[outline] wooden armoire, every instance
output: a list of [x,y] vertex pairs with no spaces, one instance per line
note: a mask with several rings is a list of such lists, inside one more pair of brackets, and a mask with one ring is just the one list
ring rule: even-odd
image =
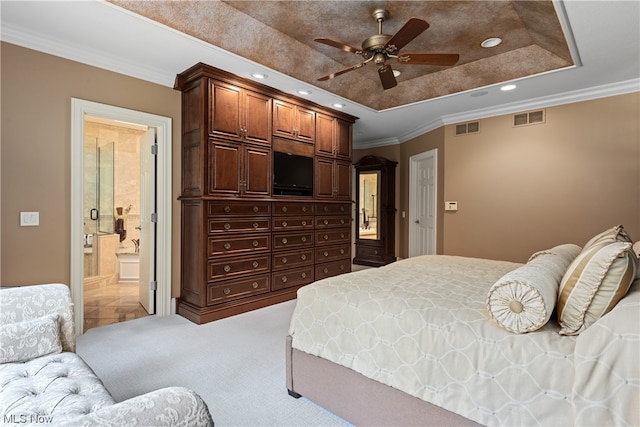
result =
[[[177,76],[175,88],[182,92],[182,158],[181,293],[177,306],[177,313],[200,324],[295,298],[298,288],[319,279],[351,271],[352,213],[351,179],[352,127],[357,118],[212,67],[200,62]],[[275,177],[286,176],[288,186],[278,186]]]

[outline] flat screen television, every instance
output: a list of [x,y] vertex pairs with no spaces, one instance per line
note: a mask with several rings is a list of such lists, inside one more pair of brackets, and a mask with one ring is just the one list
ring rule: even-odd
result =
[[313,184],[314,180],[313,169],[314,158],[282,152],[273,151],[273,195],[283,195],[309,197],[313,197]]

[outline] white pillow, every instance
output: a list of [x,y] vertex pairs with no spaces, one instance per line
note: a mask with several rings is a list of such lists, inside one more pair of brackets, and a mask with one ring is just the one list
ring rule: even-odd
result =
[[534,331],[545,325],[549,320],[554,309],[557,298],[559,286],[564,273],[572,261],[580,253],[581,249],[578,245],[569,244],[558,246],[549,250],[537,252],[530,257],[528,263],[506,274],[490,287],[487,304],[490,316],[503,328],[513,333],[524,333]]
[[63,350],[60,340],[60,328],[58,320],[58,315],[47,316],[16,323],[5,324],[0,327],[0,363],[19,362],[24,362],[32,359],[50,354],[59,353]]

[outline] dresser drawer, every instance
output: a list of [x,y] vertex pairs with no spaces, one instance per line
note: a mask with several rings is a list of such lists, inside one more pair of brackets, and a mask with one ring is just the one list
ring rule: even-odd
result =
[[269,216],[271,212],[271,206],[269,202],[244,202],[210,201],[208,204],[208,216]]
[[383,259],[384,249],[379,247],[367,247],[359,245],[356,248],[356,258],[376,259],[381,260]]
[[220,303],[225,301],[268,292],[270,289],[270,276],[267,274],[246,278],[231,280],[218,284],[209,284],[207,287],[207,297],[209,305]]
[[316,262],[320,263],[333,261],[345,259],[350,259],[350,245],[339,245],[341,246],[336,246],[320,248],[316,248],[315,254],[315,258]]
[[312,265],[304,268],[293,269],[272,273],[272,280],[271,289],[275,291],[276,290],[292,287],[304,285],[314,282],[314,270]]
[[222,220],[209,218],[208,223],[208,228],[209,234],[232,232],[255,232],[270,231],[270,222],[268,218],[254,219],[249,218],[247,219],[234,219]]
[[232,236],[208,237],[208,256],[210,257],[222,255],[237,255],[271,250],[270,249],[270,234],[262,234],[258,235]]
[[313,215],[313,203],[297,203],[277,202],[273,202],[273,215],[276,216],[294,216]]
[[273,250],[298,248],[302,248],[313,247],[313,233],[310,231],[306,232],[301,232],[273,233]]
[[258,273],[268,273],[270,270],[270,264],[271,260],[269,254],[247,257],[234,257],[220,261],[208,261],[208,280],[212,281]]
[[324,264],[320,264],[316,265],[315,270],[315,279],[320,280],[329,277],[335,276],[340,274],[347,273],[351,271],[351,259],[344,259],[344,260],[332,262]]
[[316,230],[316,246],[325,245],[332,245],[342,243],[351,243],[351,234],[350,229],[334,229]]
[[326,214],[331,215],[338,215],[343,214],[350,215],[352,210],[352,203],[317,203],[316,206],[316,215],[322,215]]
[[273,231],[297,230],[304,229],[313,229],[313,217],[273,217],[272,220],[272,227]]
[[318,229],[324,228],[345,227],[351,225],[351,218],[347,216],[319,216],[315,218],[315,228]]
[[314,261],[314,254],[312,249],[303,249],[303,250],[275,253],[272,256],[272,266],[273,270],[279,270],[287,268],[293,268],[308,265],[312,265]]

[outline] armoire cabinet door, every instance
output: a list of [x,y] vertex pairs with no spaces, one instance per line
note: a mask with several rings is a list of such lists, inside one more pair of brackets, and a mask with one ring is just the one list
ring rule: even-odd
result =
[[213,80],[209,80],[209,99],[210,103],[209,114],[209,134],[214,137],[242,141],[241,107],[242,109],[241,96],[242,89]]
[[244,182],[242,185],[242,194],[249,196],[267,196],[271,194],[272,183],[271,182],[271,151],[269,148],[245,147],[244,160]]
[[243,91],[244,116],[243,125],[243,136],[245,141],[262,144],[270,144],[272,136],[272,101],[271,97],[250,91]]
[[208,168],[209,180],[209,194],[227,195],[238,194],[240,191],[241,175],[242,157],[242,146],[237,143],[214,140],[210,140]]
[[317,114],[316,119],[316,134],[315,153],[318,155],[333,156],[334,152],[334,142],[335,138],[334,125],[334,118],[332,117],[321,114]]

